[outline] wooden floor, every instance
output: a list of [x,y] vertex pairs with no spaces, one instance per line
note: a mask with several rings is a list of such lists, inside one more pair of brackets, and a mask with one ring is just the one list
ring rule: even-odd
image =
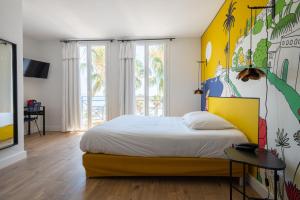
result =
[[[79,143],[81,134],[77,133],[50,133],[41,137],[36,134],[25,137],[25,147],[28,153],[28,158],[4,169],[0,170],[0,200],[31,200],[40,199],[59,200],[63,199],[70,200],[84,199],[111,200],[194,200],[218,200],[229,199],[228,180],[224,178],[186,177],[179,178],[173,177],[161,177],[117,178],[86,179],[81,157],[82,153],[79,148]],[[234,199],[241,199],[241,196],[235,192]],[[248,188],[250,195],[255,193],[249,188]]]

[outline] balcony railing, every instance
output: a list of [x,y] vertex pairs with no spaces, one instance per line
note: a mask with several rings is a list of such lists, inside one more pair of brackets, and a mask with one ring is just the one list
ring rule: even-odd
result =
[[[163,100],[162,96],[161,99],[157,99],[157,96],[149,96],[149,115],[152,116],[163,116],[164,112],[163,111]],[[145,103],[144,96],[136,96],[136,111],[138,115],[144,115],[145,113]]]
[[[105,96],[93,96],[91,102],[91,108],[92,126],[94,126],[103,123],[106,119],[106,101]],[[149,98],[149,115],[154,116],[163,116],[163,99],[157,99],[157,97],[151,96]],[[86,96],[81,96],[80,99],[81,116],[82,126],[87,126],[88,116],[88,97]],[[142,96],[136,96],[136,111],[138,115],[144,115],[145,113],[145,106],[144,97]]]
[[[106,104],[105,97],[103,96],[93,96],[91,102],[91,109],[92,125],[96,125],[102,123],[106,118]],[[84,123],[85,120],[87,124],[88,114],[88,97],[86,96],[81,96],[80,100],[81,114],[81,118]]]

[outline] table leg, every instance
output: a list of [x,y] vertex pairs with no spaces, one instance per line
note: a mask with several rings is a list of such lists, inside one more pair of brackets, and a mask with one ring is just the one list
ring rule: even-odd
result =
[[43,109],[43,135],[45,135],[45,106]]
[[247,199],[246,198],[246,177],[245,170],[246,172],[245,167],[246,166],[244,162],[243,165],[243,200]]
[[31,119],[30,121],[31,116],[29,114],[28,116],[28,135],[32,134],[31,133]]
[[230,200],[232,200],[232,162],[230,159],[229,164],[229,168],[230,178],[229,176],[230,180]]
[[277,180],[278,182],[277,177],[277,170],[274,170],[274,200],[277,200]]

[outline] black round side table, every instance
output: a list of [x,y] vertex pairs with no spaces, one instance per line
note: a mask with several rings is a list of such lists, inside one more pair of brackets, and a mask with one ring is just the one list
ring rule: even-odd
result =
[[[277,184],[278,178],[277,171],[282,170],[284,170],[286,167],[285,163],[280,159],[278,158],[269,151],[264,149],[256,149],[255,152],[250,152],[238,150],[232,147],[225,149],[225,153],[230,162],[230,168],[229,166],[230,174],[230,200],[232,200],[232,189],[234,189],[243,195],[243,200],[247,199],[245,198],[252,199],[258,199],[256,198],[252,198],[247,195],[245,186],[246,186],[245,178],[246,174],[246,165],[262,168],[275,171],[274,172],[274,200],[277,200]],[[240,191],[237,187],[233,186],[232,179],[232,163],[235,162],[243,164],[243,191]]]

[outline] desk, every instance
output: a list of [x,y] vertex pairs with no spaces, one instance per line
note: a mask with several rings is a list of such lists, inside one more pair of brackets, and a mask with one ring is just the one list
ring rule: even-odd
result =
[[[36,111],[30,111],[29,112],[28,107],[24,107],[24,116],[28,116],[29,119],[31,117],[31,115],[35,115],[42,116],[43,118],[43,135],[45,135],[45,106],[41,106],[40,108],[43,108]],[[28,122],[28,133],[30,136],[31,132],[31,124],[30,119]]]
[[[277,184],[278,178],[277,171],[280,170],[284,170],[286,167],[285,163],[274,155],[271,152],[264,149],[258,149],[257,148],[255,152],[249,152],[237,150],[232,147],[225,149],[225,153],[228,158],[230,162],[230,200],[232,200],[232,189],[236,190],[243,195],[243,200],[248,199],[254,199],[246,195],[245,182],[246,176],[245,178],[245,173],[246,165],[254,166],[255,167],[262,168],[275,171],[274,172],[274,200],[277,200]],[[243,163],[243,191],[241,191],[232,184],[232,163],[234,162]],[[254,198],[257,199],[259,198]]]

